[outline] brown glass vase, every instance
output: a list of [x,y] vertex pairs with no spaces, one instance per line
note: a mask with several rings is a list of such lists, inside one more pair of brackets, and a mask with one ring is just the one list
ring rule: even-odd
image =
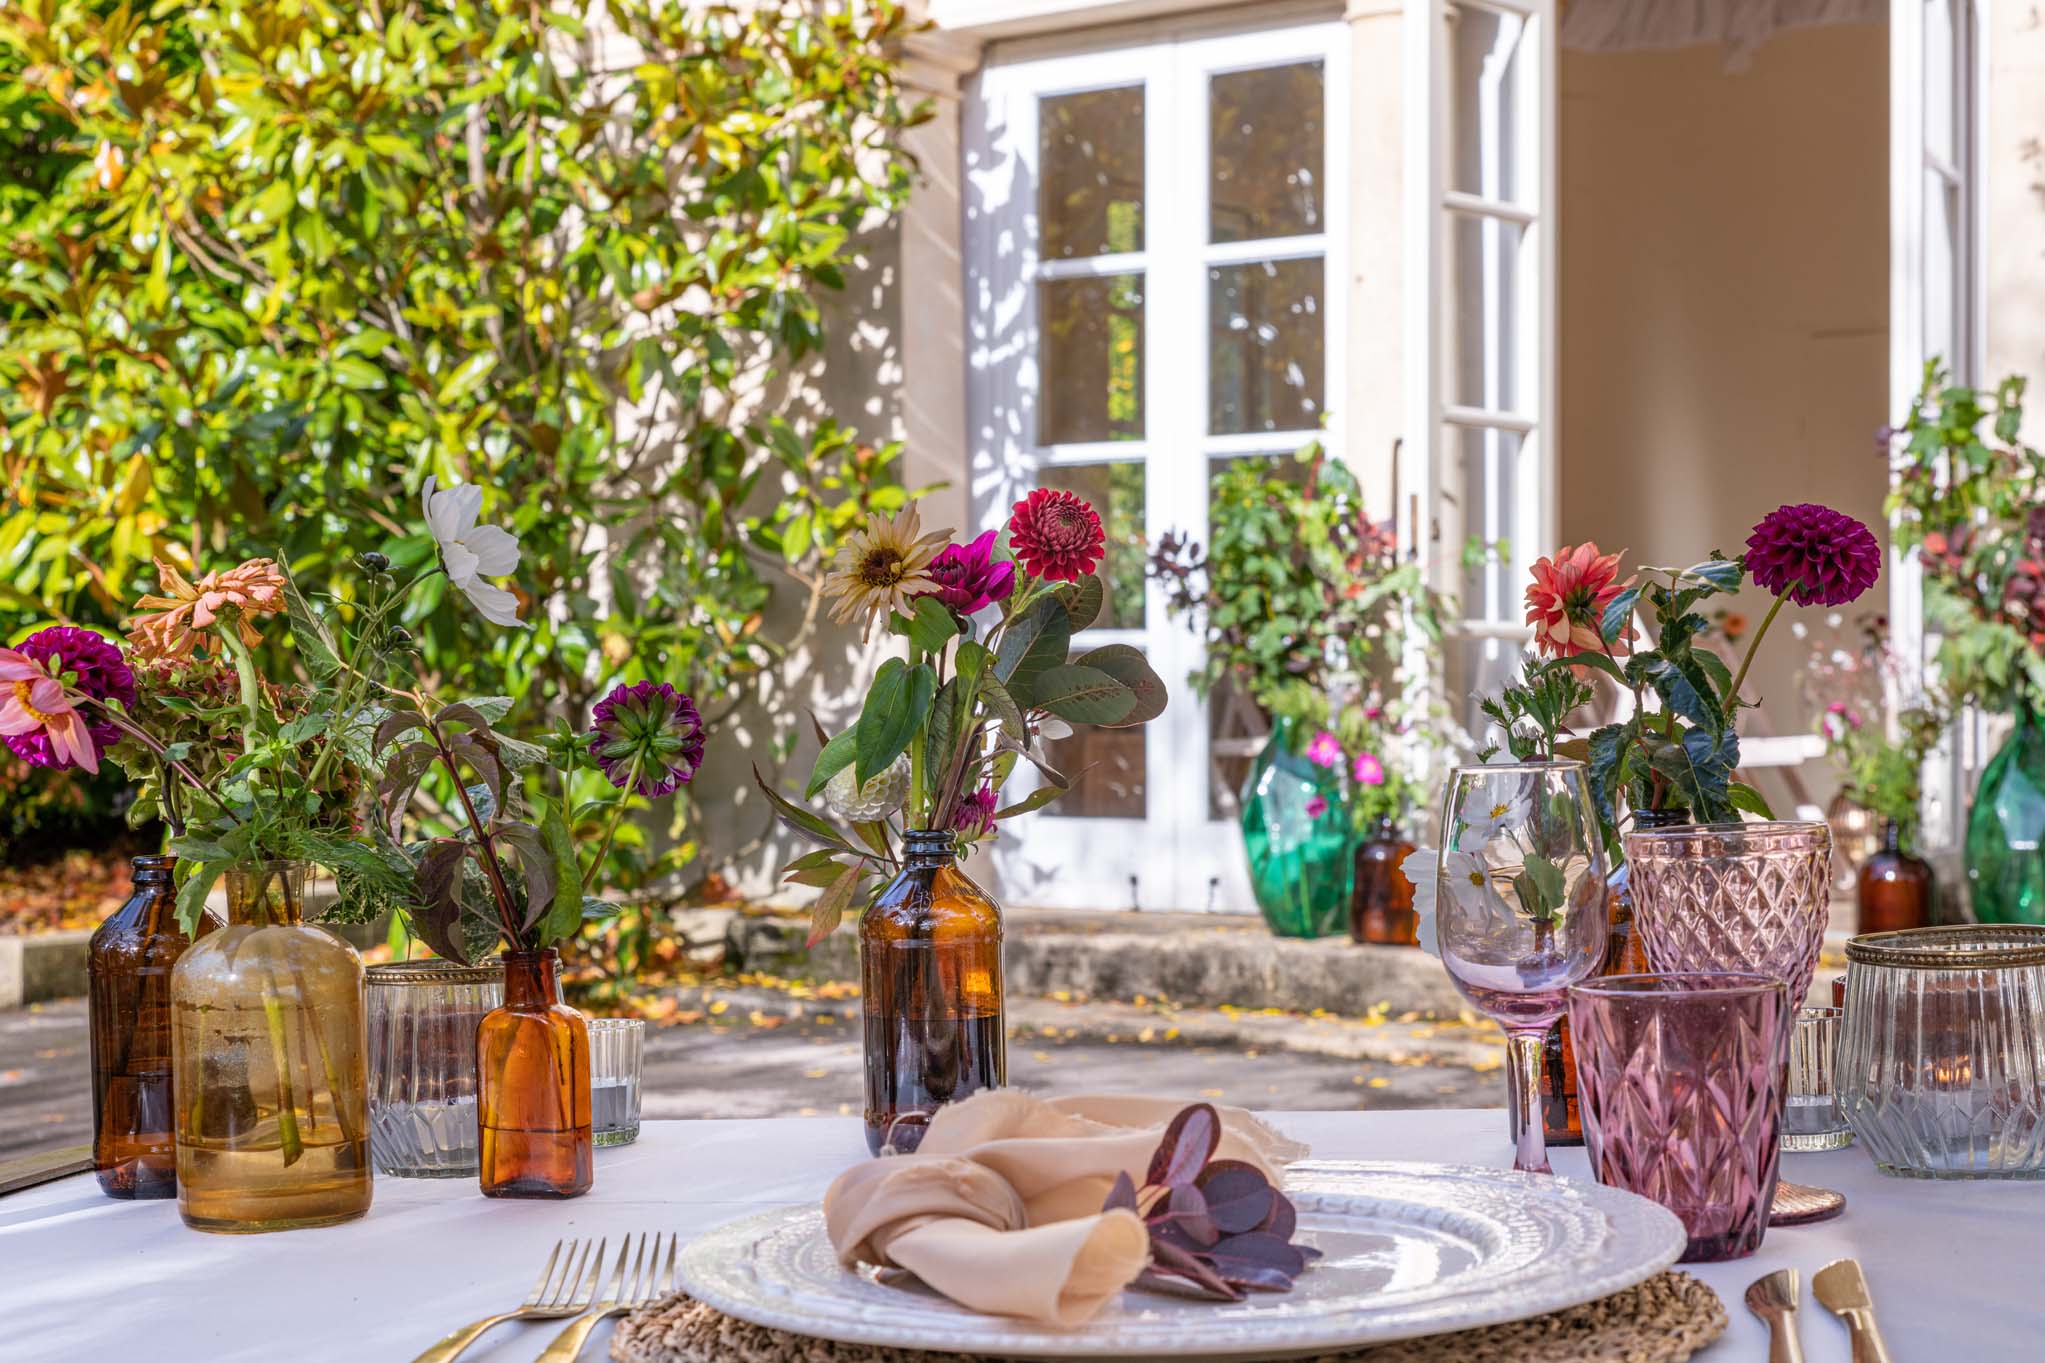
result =
[[1393,818],[1383,815],[1369,838],[1357,846],[1354,855],[1354,873],[1349,915],[1349,934],[1359,944],[1418,946],[1417,915],[1413,908],[1414,890],[1399,866],[1415,849],[1400,832]]
[[949,831],[911,830],[904,837],[904,867],[863,916],[860,925],[865,1064],[865,1128],[870,1150],[913,1151],[938,1106],[1006,1083],[1001,911],[956,865],[955,839]]
[[[1573,1046],[1566,1016],[1553,1024],[1543,1042],[1539,1098],[1545,1138],[1549,1145],[1578,1145],[1584,1143],[1577,1094],[1577,1077]],[[1624,866],[1612,875],[1607,894],[1609,930],[1606,952],[1597,974],[1601,976],[1650,972],[1651,968],[1634,922],[1634,910]],[[1634,811],[1634,828],[1676,827],[1689,822],[1687,813],[1654,810]]]
[[590,1055],[587,1025],[582,1013],[564,1003],[558,973],[557,950],[504,952],[504,1005],[485,1015],[476,1031],[481,1192],[490,1197],[556,1199],[580,1196],[593,1185]]
[[1881,847],[1861,865],[1856,884],[1857,919],[1856,928],[1858,935],[1930,926],[1934,899],[1933,870],[1927,862],[1902,848],[1900,830],[1895,820],[1883,820]]
[[[176,1196],[175,1104],[173,1094],[171,972],[192,941],[177,924],[173,878],[176,857],[154,854],[131,859],[132,896],[96,930],[88,945],[89,1020],[94,1112],[93,1158],[97,1181],[108,1196],[126,1199],[161,1199]],[[198,927],[201,936],[223,925],[207,914]]]

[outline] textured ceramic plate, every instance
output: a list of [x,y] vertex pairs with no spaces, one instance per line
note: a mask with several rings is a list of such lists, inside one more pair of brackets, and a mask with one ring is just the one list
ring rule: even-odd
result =
[[1643,1198],[1597,1185],[1472,1167],[1426,1164],[1313,1162],[1292,1167],[1286,1181],[1300,1214],[1301,1237],[1325,1254],[1288,1294],[1254,1294],[1243,1303],[1208,1303],[1130,1291],[1085,1327],[1066,1331],[971,1313],[900,1275],[847,1271],[836,1263],[817,1207],[786,1208],[753,1216],[712,1231],[687,1246],[679,1266],[687,1292],[724,1313],[767,1327],[833,1340],[932,1350],[1043,1358],[1281,1358],[1530,1318],[1609,1295],[1668,1268],[1684,1248],[1685,1232],[1676,1217]]

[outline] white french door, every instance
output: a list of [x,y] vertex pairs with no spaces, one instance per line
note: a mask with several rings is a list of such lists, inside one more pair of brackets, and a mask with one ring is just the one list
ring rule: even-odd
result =
[[1340,452],[1341,422],[1328,406],[1341,375],[1346,28],[1325,22],[1241,31],[1148,29],[1140,41],[1083,50],[998,50],[978,79],[970,111],[965,184],[972,511],[982,528],[1002,525],[1012,504],[1036,486],[1066,487],[1093,502],[1108,526],[1107,609],[1074,646],[1126,643],[1142,649],[1174,693],[1164,716],[1142,729],[1084,731],[1051,745],[1051,762],[1080,784],[1055,806],[1016,822],[994,851],[1002,891],[1012,903],[1063,907],[1250,910],[1247,874],[1232,811],[1247,758],[1226,740],[1245,703],[1220,693],[1204,705],[1185,682],[1204,657],[1199,639],[1144,573],[1149,547],[1170,531],[1206,544],[1212,476],[1230,460],[1286,457],[1317,437]]
[[[1984,17],[1981,0],[1892,0],[1890,84],[1891,199],[1890,410],[1900,420],[1920,388],[1925,363],[1936,357],[1963,385],[1980,383],[1983,315],[1978,265],[1980,233],[1978,154],[1984,70]],[[1971,710],[1962,714],[1943,748],[1928,762],[1923,776],[1926,846],[1934,853],[1958,848],[1963,834],[1966,802],[1992,749],[1985,717]],[[1920,568],[1912,556],[1892,553],[1889,572],[1892,642],[1899,659],[1929,660],[1937,642],[1926,638]]]
[[1554,548],[1558,522],[1555,441],[1556,386],[1555,41],[1553,0],[1405,0],[1406,141],[1405,228],[1406,440],[1402,450],[1402,541],[1423,546],[1433,581],[1457,600],[1440,670],[1457,719],[1477,731],[1471,693],[1493,690],[1511,673],[1529,636],[1520,593],[1534,559]]

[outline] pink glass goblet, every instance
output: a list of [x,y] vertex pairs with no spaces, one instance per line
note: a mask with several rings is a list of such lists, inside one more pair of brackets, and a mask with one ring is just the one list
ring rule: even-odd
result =
[[1441,822],[1431,909],[1433,943],[1458,990],[1506,1031],[1518,1082],[1511,1091],[1517,1105],[1515,1168],[1524,1172],[1549,1173],[1538,1093],[1543,1039],[1565,1007],[1567,988],[1597,971],[1604,957],[1609,926],[1601,827],[1589,799],[1583,763],[1563,761],[1460,767],[1451,774]]
[[1831,831],[1820,821],[1773,821],[1635,830],[1624,838],[1636,924],[1650,965],[1658,972],[1757,972],[1786,983],[1792,1007],[1801,1002],[1813,977],[1829,912]]
[[1744,1257],[1762,1242],[1778,1178],[1779,1130],[1787,1081],[1788,1043],[1794,1019],[1785,984],[1770,975],[1721,973],[1608,976],[1572,987],[1568,1000],[1585,1142],[1597,1181],[1647,1197],[1676,1214],[1689,1232],[1683,1262],[1702,1262]]

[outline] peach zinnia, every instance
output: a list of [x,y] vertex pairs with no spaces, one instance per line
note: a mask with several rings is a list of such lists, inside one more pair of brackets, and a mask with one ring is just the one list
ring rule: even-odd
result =
[[157,612],[138,617],[130,623],[131,644],[144,658],[180,658],[189,656],[198,640],[197,632],[211,627],[222,611],[233,610],[241,642],[252,648],[261,638],[247,617],[257,614],[276,613],[285,609],[285,579],[273,560],[262,558],[247,560],[233,569],[208,573],[194,586],[172,565],[155,560],[164,595],[145,595],[137,600],[137,609]]
[[[1526,623],[1534,628],[1536,646],[1551,657],[1580,652],[1600,652],[1606,649],[1600,630],[1605,609],[1632,581],[1618,579],[1619,554],[1601,555],[1595,542],[1586,542],[1582,546],[1562,548],[1552,559],[1544,557],[1533,564],[1533,582],[1525,589]],[[1608,646],[1613,654],[1627,653],[1632,634],[1630,627]]]

